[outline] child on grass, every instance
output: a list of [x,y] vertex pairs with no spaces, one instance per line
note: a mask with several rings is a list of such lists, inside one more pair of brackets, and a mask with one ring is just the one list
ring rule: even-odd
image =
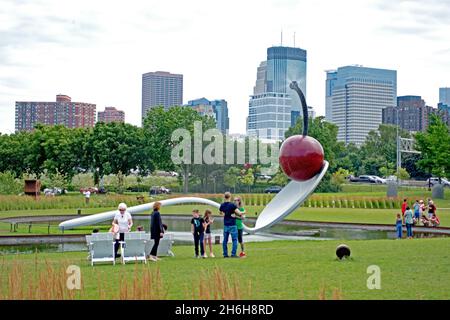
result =
[[[195,257],[198,258],[205,257],[204,242],[204,219],[200,217],[198,208],[192,211],[193,217],[191,220],[191,231],[193,235],[194,239],[195,253]],[[199,253],[199,245],[200,247],[200,256]]]
[[205,210],[203,221],[204,219],[204,228],[205,232],[204,241],[204,246],[205,250],[204,257],[205,259],[207,257],[206,250],[207,243],[209,247],[210,257],[212,258],[216,257],[215,256],[213,252],[212,244],[211,225],[214,221],[212,217],[212,212],[208,209]]
[[400,213],[397,214],[396,223],[396,227],[397,239],[402,239],[402,218]]

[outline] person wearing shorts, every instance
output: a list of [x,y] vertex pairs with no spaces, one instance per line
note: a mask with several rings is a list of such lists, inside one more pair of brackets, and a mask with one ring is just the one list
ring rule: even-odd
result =
[[211,228],[211,224],[215,221],[212,217],[212,212],[208,209],[206,209],[204,215],[203,219],[204,221],[204,227],[205,231],[204,240],[204,249],[205,247],[204,258],[208,257],[207,256],[206,251],[208,245],[211,259],[212,258],[216,257],[215,256],[213,252],[212,241]]
[[240,245],[241,249],[241,253],[239,255],[241,258],[246,256],[244,249],[243,232],[243,223],[242,221],[245,217],[245,210],[242,205],[242,201],[240,197],[236,197],[234,200],[235,204],[238,208],[241,213],[240,217],[236,216],[236,223],[238,234],[238,241]]

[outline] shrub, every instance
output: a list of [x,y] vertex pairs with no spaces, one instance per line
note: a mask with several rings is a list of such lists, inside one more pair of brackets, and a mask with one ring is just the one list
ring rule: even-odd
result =
[[23,183],[19,179],[15,179],[15,178],[12,172],[8,171],[7,172],[1,173],[0,174],[0,194],[5,194],[3,195],[12,194],[18,194],[22,192],[23,188]]

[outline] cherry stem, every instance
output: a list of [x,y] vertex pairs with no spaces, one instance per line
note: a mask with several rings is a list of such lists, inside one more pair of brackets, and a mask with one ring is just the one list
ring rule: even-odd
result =
[[303,115],[303,136],[307,136],[308,134],[308,110],[306,101],[305,97],[303,93],[299,87],[297,82],[296,81],[292,81],[290,85],[290,88],[295,91],[296,91],[300,99],[302,105]]

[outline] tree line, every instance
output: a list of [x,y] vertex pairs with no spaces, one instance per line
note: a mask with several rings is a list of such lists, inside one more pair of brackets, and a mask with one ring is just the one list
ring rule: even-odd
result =
[[[194,123],[200,120],[204,131],[215,128],[214,118],[201,116],[193,109],[182,107],[175,107],[165,110],[161,107],[151,108],[140,127],[123,123],[98,123],[92,128],[84,128],[70,129],[63,126],[51,126],[37,125],[32,132],[19,132],[8,135],[0,135],[0,172],[8,172],[18,179],[25,174],[38,176],[44,172],[50,175],[58,175],[69,181],[78,173],[91,173],[97,186],[103,176],[113,174],[123,177],[132,173],[145,176],[157,170],[180,172],[179,181],[185,192],[189,192],[189,184],[195,182],[201,190],[212,192],[221,192],[224,188],[253,187],[258,183],[258,178],[269,165],[258,162],[251,164],[211,164],[175,164],[171,158],[176,142],[172,140],[172,134],[176,129],[183,128],[194,134]],[[318,191],[338,191],[344,176],[364,174],[386,176],[396,173],[396,127],[391,125],[381,125],[377,131],[370,131],[363,146],[347,145],[337,141],[338,126],[325,121],[323,117],[318,117],[309,120],[309,135],[317,139],[323,146],[326,158],[330,163],[330,168]],[[442,177],[448,176],[450,164],[450,136],[448,126],[437,117],[432,117],[427,132],[415,134],[418,149],[422,154],[402,155],[402,178],[409,177],[419,179],[434,175]],[[279,168],[273,175],[269,183],[283,186],[288,180]],[[301,118],[286,133],[286,138],[295,134],[301,134],[303,123]],[[247,137],[244,149],[236,147],[236,151],[245,149],[246,159],[251,155]],[[400,129],[400,137],[411,138],[411,133]],[[203,142],[202,150],[208,146],[209,142]],[[257,148],[263,146],[259,141]]]

